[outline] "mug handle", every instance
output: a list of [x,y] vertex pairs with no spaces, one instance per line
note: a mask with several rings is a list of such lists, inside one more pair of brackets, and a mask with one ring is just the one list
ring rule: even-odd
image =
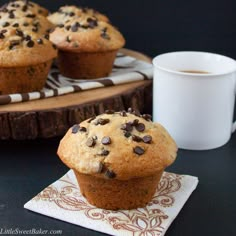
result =
[[235,121],[232,126],[232,133],[234,133],[236,129],[236,121]]
[[[232,127],[232,132],[233,134],[236,130],[236,121],[234,121]],[[236,78],[235,80],[235,95],[236,93]]]

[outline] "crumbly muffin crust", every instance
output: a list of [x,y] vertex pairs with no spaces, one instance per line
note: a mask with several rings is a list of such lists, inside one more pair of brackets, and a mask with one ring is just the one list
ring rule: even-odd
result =
[[50,35],[50,40],[61,50],[77,52],[96,52],[109,51],[116,50],[124,46],[125,40],[121,33],[111,25],[106,22],[97,20],[95,17],[84,15],[79,18],[71,20],[60,27],[56,27],[56,28]]
[[138,116],[130,109],[128,113],[124,111],[120,112],[106,111],[106,113],[87,120],[70,128],[60,143],[58,150],[58,155],[65,164],[79,173],[91,175],[100,178],[124,180],[150,176],[162,171],[174,161],[176,157],[177,147],[174,141],[164,128],[160,124],[152,123],[149,115]]

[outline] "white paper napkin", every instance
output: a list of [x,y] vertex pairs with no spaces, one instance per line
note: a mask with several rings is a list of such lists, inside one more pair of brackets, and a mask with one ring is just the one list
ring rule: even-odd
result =
[[145,233],[150,233],[150,235],[158,235],[163,236],[168,228],[198,184],[198,178],[193,176],[172,174],[172,173],[164,172],[155,195],[150,203],[144,208],[140,208],[132,210],[125,210],[115,211],[100,209],[89,204],[81,194],[81,193],[72,169],[67,174],[46,188],[36,196],[24,205],[26,209],[83,227],[113,235],[121,236],[138,235],[145,235]]

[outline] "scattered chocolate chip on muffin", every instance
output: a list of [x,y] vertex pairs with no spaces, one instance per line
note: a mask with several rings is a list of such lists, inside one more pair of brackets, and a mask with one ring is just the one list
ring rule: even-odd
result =
[[64,6],[60,7],[58,11],[48,16],[49,21],[50,21],[55,25],[59,27],[63,27],[63,25],[69,21],[80,17],[84,15],[87,15],[95,18],[101,21],[109,22],[109,21],[108,17],[101,13],[93,9],[89,8],[79,7],[71,5],[67,6]]
[[116,210],[119,209],[131,209],[145,206],[152,198],[155,192],[160,179],[165,168],[174,162],[177,151],[177,147],[174,141],[164,128],[160,124],[152,123],[150,115],[138,115],[130,109],[129,112],[123,111],[119,112],[107,111],[103,114],[84,121],[71,127],[61,141],[57,151],[60,158],[69,168],[73,169],[78,181],[82,194],[87,198],[88,202],[100,208]]
[[18,13],[23,12],[25,16],[29,18],[33,18],[37,15],[47,16],[48,14],[48,10],[45,8],[41,6],[36,3],[26,0],[12,0],[2,6],[0,9],[1,12],[4,12],[9,14],[10,18],[12,18],[18,14]]
[[121,33],[117,29],[107,22],[101,21],[94,17],[84,15],[79,18],[74,19],[66,23],[61,27],[56,27],[54,31],[50,35],[50,40],[59,48],[58,61],[59,69],[62,75],[76,79],[93,79],[101,77],[105,77],[110,74],[118,49],[122,48],[125,44],[125,40]]

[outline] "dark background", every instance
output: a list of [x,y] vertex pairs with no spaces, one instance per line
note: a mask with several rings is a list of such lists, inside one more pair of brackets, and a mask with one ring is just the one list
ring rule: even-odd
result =
[[[172,0],[138,0],[134,1],[122,0],[70,0],[66,1],[60,0],[34,0],[52,11],[58,10],[59,6],[74,4],[81,6],[94,8],[107,15],[115,26],[117,26],[124,35],[127,41],[126,46],[128,48],[140,51],[152,57],[158,54],[170,51],[183,50],[197,50],[213,52],[223,54],[232,57],[236,59],[236,0],[180,0],[176,1]],[[1,5],[7,1],[0,0]]]
[[117,26],[124,35],[127,41],[126,46],[128,48],[140,51],[152,57],[158,54],[170,51],[183,50],[197,50],[213,52],[223,54],[232,57],[236,59],[236,0],[180,0],[176,1],[172,0],[138,0],[134,1],[122,0],[70,0],[66,1],[60,0],[53,0],[49,1],[43,0],[37,0],[36,2],[54,11],[60,6],[74,4],[91,7],[96,9],[107,15],[115,26]]

